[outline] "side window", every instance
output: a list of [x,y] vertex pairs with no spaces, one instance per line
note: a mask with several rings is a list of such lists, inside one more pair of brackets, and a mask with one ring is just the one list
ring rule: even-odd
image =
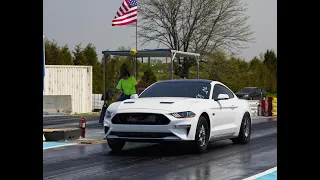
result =
[[234,96],[232,92],[228,89],[222,86],[223,90],[224,88],[224,92],[226,95],[227,93],[230,99],[234,98]]
[[257,89],[257,92],[260,93],[263,91],[261,89]]
[[221,85],[216,84],[215,86],[214,86],[212,99],[217,99],[219,94],[223,94],[223,92],[221,88]]
[[232,92],[225,87],[219,84],[217,84],[214,86],[212,99],[217,99],[219,94],[228,94],[229,98],[232,99],[230,98],[234,98],[234,96]]

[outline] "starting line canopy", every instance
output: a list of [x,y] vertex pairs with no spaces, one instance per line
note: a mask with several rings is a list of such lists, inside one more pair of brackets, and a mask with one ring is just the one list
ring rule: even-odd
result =
[[197,77],[199,80],[199,66],[200,54],[196,53],[186,52],[169,49],[144,49],[142,50],[137,50],[136,54],[131,54],[130,50],[109,51],[108,50],[104,51],[102,51],[102,54],[107,55],[121,56],[132,57],[137,57],[135,58],[144,57],[167,57],[165,58],[170,57],[171,61],[171,67],[170,69],[171,79],[173,79],[173,62],[174,58],[187,57],[191,57],[196,59],[197,65]]
[[168,49],[145,49],[141,50],[137,50],[137,53],[134,55],[130,53],[130,50],[111,51],[102,51],[102,54],[106,54],[113,55],[121,56],[138,57],[169,57],[174,55],[176,57],[200,57],[200,54],[180,51]]
[[[102,51],[102,54],[107,55],[119,56],[134,57],[136,57],[135,66],[135,76],[136,78],[137,68],[137,58],[141,58],[146,57],[150,58],[151,57],[163,57],[167,58],[170,57],[171,61],[171,65],[170,69],[171,79],[173,79],[173,60],[176,58],[182,58],[184,57],[195,58],[197,63],[197,79],[199,79],[199,68],[200,54],[196,53],[186,52],[169,49],[144,49],[142,50],[136,50],[136,54],[132,54],[129,50],[109,51],[109,50]],[[106,92],[106,86],[105,75],[106,67],[105,69],[106,61],[108,59],[104,59],[104,92]]]

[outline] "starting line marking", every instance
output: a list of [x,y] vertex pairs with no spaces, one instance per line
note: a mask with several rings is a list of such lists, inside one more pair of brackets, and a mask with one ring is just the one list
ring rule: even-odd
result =
[[[273,167],[275,168],[272,168],[263,172],[252,176],[244,179],[242,180],[253,180],[257,179],[256,180],[260,179],[263,180],[261,179],[275,180],[277,179],[276,175],[277,167]],[[269,175],[270,175],[270,177],[266,177]],[[275,175],[272,174],[276,173],[275,174]]]
[[43,150],[48,149],[60,147],[69,146],[77,144],[78,143],[63,142],[43,142]]

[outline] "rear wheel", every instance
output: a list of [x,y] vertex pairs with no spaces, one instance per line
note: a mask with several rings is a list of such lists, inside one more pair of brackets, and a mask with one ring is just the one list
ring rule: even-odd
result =
[[251,119],[249,114],[247,112],[243,117],[241,125],[239,134],[237,138],[230,139],[234,142],[232,143],[239,144],[244,144],[249,142],[250,141],[251,133],[251,127],[252,129],[251,123]]
[[209,136],[210,132],[209,130],[209,126],[207,122],[205,117],[201,116],[199,119],[197,126],[195,138],[194,146],[197,153],[202,153],[206,151],[208,144]]
[[121,151],[124,146],[126,142],[122,140],[112,139],[108,139],[107,141],[109,146],[112,150],[112,151],[116,152]]

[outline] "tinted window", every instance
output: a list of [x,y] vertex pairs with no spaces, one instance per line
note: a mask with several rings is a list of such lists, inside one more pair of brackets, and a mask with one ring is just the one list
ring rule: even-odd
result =
[[209,99],[210,89],[211,91],[211,84],[209,83],[197,82],[189,82],[185,81],[187,82],[163,82],[157,83],[153,85],[144,91],[139,97],[139,98],[152,97],[181,97],[200,98]]
[[219,94],[226,94],[228,95],[230,99],[234,97],[233,93],[225,87],[221,85],[217,84],[214,86],[213,92],[213,96],[212,99],[217,99]]
[[240,92],[251,93],[255,92],[254,91],[254,89],[252,88],[244,88],[240,90]]
[[256,89],[257,94],[258,93],[261,93],[261,89]]

